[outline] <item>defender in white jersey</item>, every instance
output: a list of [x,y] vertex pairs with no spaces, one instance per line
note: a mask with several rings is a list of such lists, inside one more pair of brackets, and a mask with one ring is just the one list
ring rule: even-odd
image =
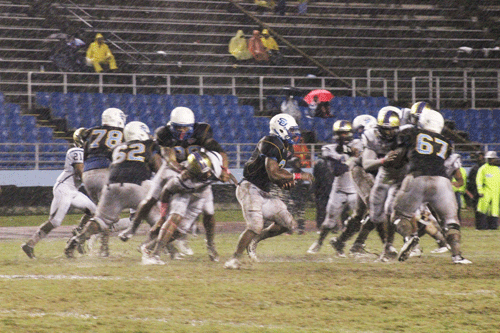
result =
[[[186,161],[180,163],[186,168],[183,172],[172,178],[166,183],[162,191],[160,198],[162,202],[169,203],[170,208],[168,217],[164,223],[160,220],[161,225],[155,226],[160,228],[158,236],[140,247],[143,254],[143,264],[164,264],[159,258],[160,252],[167,244],[186,233],[196,217],[202,212],[207,200],[211,199],[211,189],[210,184],[220,179],[222,171],[223,159],[219,153],[211,151],[206,151],[203,147],[200,151],[194,152],[189,155]],[[213,206],[211,212],[213,215]]]
[[87,222],[96,211],[96,206],[91,199],[77,189],[81,184],[81,180],[83,169],[83,162],[84,152],[78,140],[74,140],[77,147],[70,148],[67,152],[63,172],[59,175],[53,188],[53,193],[54,197],[51,204],[49,219],[41,225],[28,241],[21,246],[22,249],[28,257],[34,259],[34,247],[41,239],[46,237],[52,230],[60,226],[69,209],[73,207],[83,210],[85,214],[82,218],[81,224]]
[[394,163],[399,155],[396,149],[398,148],[397,135],[399,130],[400,122],[398,114],[399,109],[390,105],[381,109],[378,114],[377,121],[377,127],[366,131],[363,136],[363,144],[364,148],[362,158],[363,168],[368,172],[378,170],[374,185],[371,190],[369,199],[370,221],[376,224],[382,224],[386,226],[385,243],[384,250],[380,258],[381,262],[396,258],[397,252],[393,245],[395,229],[393,225],[389,223],[389,217],[392,211],[392,204],[395,195],[400,186],[403,179],[407,172],[406,164],[400,165]]
[[[322,147],[322,156],[337,161],[335,176],[329,198],[326,217],[321,226],[318,240],[314,242],[308,250],[307,253],[313,254],[319,251],[328,233],[336,229],[341,231],[343,228],[341,217],[344,210],[353,210],[356,204],[357,194],[348,165],[349,161],[357,156],[361,150],[360,141],[353,142],[352,124],[348,121],[344,120],[337,120],[333,126],[334,138],[336,143]],[[358,142],[357,148],[352,144]]]

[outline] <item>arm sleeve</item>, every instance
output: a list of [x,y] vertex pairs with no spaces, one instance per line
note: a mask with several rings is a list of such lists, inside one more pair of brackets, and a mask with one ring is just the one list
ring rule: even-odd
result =
[[476,178],[477,193],[480,194],[484,194],[483,187],[483,181],[484,171],[485,169],[483,165],[482,167],[480,167],[477,173]]

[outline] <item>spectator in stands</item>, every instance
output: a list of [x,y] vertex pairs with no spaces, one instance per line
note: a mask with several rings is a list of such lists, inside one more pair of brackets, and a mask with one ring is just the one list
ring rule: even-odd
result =
[[326,118],[335,117],[331,114],[330,107],[330,103],[328,102],[320,102],[318,96],[314,96],[313,102],[312,102],[308,105],[310,112],[311,116],[314,117]]
[[478,170],[484,163],[484,152],[479,152],[476,157],[476,165],[472,166],[467,177],[467,192],[471,202],[470,206],[474,209],[475,215],[475,225],[476,229],[479,229],[480,216],[478,215],[481,214],[477,211],[477,207],[479,198],[477,189],[476,178]]
[[281,103],[281,112],[286,113],[292,116],[300,126],[301,120],[301,112],[297,101],[295,100],[293,95],[289,95],[288,98]]
[[486,163],[478,169],[476,180],[477,189],[479,198],[477,210],[480,214],[480,218],[477,229],[483,230],[486,229],[492,229],[494,230],[498,228],[498,222],[500,206],[500,169],[498,165],[498,157],[496,151],[488,151],[485,155]]
[[85,46],[85,42],[78,38],[74,35],[69,35],[61,34],[61,38],[56,48],[53,53],[49,58],[59,70],[64,71],[71,72],[75,72],[84,71],[85,68],[83,60],[83,56],[80,54],[80,50]]
[[256,6],[256,11],[262,13],[263,13],[268,10],[274,10],[274,9],[276,5],[274,1],[275,0],[254,0],[254,2]]
[[235,36],[231,38],[228,49],[229,49],[229,53],[233,55],[237,60],[247,60],[252,58],[253,57],[248,48],[247,41],[242,30],[238,30]]
[[269,58],[266,47],[263,44],[260,37],[260,33],[257,29],[253,31],[253,36],[249,39],[248,44],[248,48],[250,52],[256,61],[261,62],[269,62]]
[[279,47],[275,39],[269,34],[268,29],[264,29],[263,31],[262,29],[261,41],[264,46],[267,50],[271,64],[276,65],[280,65],[284,63],[284,58],[280,51],[279,52]]
[[87,64],[92,65],[97,73],[99,73],[103,71],[101,64],[107,64],[112,72],[113,71],[117,70],[117,67],[115,59],[108,46],[104,42],[104,38],[102,34],[98,33],[95,38],[95,42],[91,43],[87,51],[86,56]]
[[304,138],[301,137],[300,142],[301,143],[295,144],[293,145],[294,151],[294,155],[299,158],[302,167],[310,168],[311,166],[311,155],[309,150],[307,146],[304,142]]

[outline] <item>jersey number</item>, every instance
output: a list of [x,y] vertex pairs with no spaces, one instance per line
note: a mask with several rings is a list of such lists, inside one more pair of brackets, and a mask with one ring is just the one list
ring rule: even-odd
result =
[[[425,155],[429,155],[434,154],[444,159],[446,158],[446,153],[448,150],[448,143],[436,137],[433,137],[429,135],[424,133],[420,133],[417,137],[416,151],[421,154]],[[441,146],[439,150],[436,154],[433,142],[434,144]]]
[[115,130],[110,130],[110,131],[103,129],[96,129],[92,131],[92,136],[96,134],[96,138],[91,142],[90,147],[91,148],[98,148],[100,143],[104,140],[104,145],[111,149],[113,148],[122,142],[122,138],[123,134],[121,131]]
[[125,161],[131,161],[144,162],[146,158],[142,155],[145,151],[145,145],[141,143],[136,143],[128,145],[130,149],[127,153],[122,150],[127,149],[127,145],[123,145],[117,148],[113,152],[113,163],[121,163]]

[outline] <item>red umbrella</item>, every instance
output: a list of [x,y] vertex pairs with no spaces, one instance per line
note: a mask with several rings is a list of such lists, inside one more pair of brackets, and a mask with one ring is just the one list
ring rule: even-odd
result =
[[311,104],[316,96],[318,97],[318,102],[329,102],[334,96],[329,91],[322,89],[316,89],[318,90],[313,90],[306,95],[303,99],[309,104]]

